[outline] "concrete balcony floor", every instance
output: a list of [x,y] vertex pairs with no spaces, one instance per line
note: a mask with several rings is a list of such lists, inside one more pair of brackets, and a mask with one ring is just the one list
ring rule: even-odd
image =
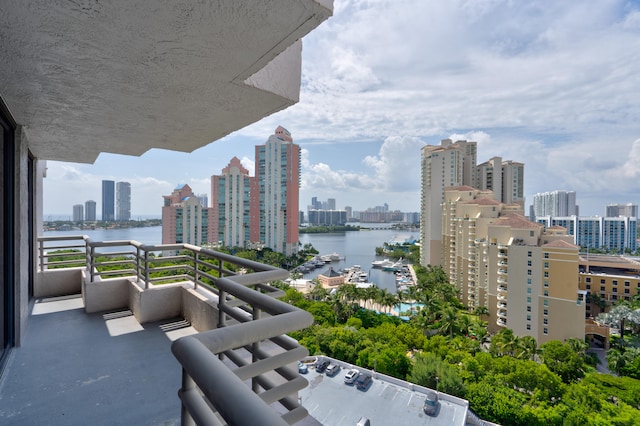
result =
[[73,296],[34,300],[32,304],[27,331],[21,347],[14,349],[0,380],[0,425],[175,425],[180,424],[180,401],[177,395],[181,382],[181,367],[170,351],[172,340],[197,332],[180,318],[142,325],[127,311],[102,314],[85,314],[81,296]]

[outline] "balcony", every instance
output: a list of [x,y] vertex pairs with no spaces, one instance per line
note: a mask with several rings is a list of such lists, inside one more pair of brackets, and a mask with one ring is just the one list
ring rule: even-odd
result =
[[503,301],[499,301],[497,305],[498,309],[506,309],[507,307],[507,303]]
[[[285,334],[312,325],[311,315],[276,299],[284,292],[269,285],[270,281],[286,279],[289,272],[255,262],[185,244],[148,246],[134,241],[94,242],[83,236],[38,238],[39,268],[34,287],[35,302],[32,307],[29,325],[22,347],[16,348],[4,374],[0,400],[0,418],[16,423],[101,424],[106,419],[115,424],[219,424],[219,419],[228,424],[252,424],[258,417],[261,424],[291,424],[308,416],[307,412],[299,403],[297,394],[308,382],[297,374],[296,361],[307,355],[307,350]],[[71,255],[53,252],[65,249],[79,250]]]
[[506,268],[499,268],[497,271],[498,274],[501,275],[507,275],[508,271]]
[[500,326],[505,327],[507,326],[507,322],[506,318],[498,317],[496,321],[497,325]]
[[503,276],[498,276],[497,278],[497,282],[502,284],[506,284],[508,282],[506,278]]
[[507,291],[507,286],[505,285],[499,285],[498,287],[498,291],[501,292],[506,293]]
[[507,313],[507,310],[505,309],[500,309],[497,311],[497,315],[500,317],[505,319],[506,322]]

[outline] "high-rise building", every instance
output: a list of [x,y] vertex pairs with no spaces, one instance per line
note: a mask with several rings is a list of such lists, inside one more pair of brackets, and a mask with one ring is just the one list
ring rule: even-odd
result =
[[333,198],[328,198],[327,201],[327,210],[336,210],[336,200]]
[[217,241],[213,234],[212,217],[213,215],[210,208],[203,208],[197,196],[194,195],[190,187],[186,184],[177,186],[174,190],[171,195],[163,196],[164,200],[164,204],[162,208],[162,244],[186,243],[199,246],[208,243]]
[[628,250],[633,251],[637,250],[637,218],[624,216],[610,217],[602,217],[598,216],[586,217],[573,216],[563,217],[543,216],[545,217],[537,217],[537,222],[546,226],[547,228],[555,226],[561,226],[567,229],[568,233],[573,236],[573,243],[581,247],[585,248],[606,249],[604,250],[623,252]]
[[130,183],[126,182],[116,182],[116,220],[121,221],[129,221],[131,217],[131,187]]
[[256,146],[255,175],[254,184],[251,191],[251,209],[252,213],[250,231],[251,242],[259,242],[276,251],[289,255],[297,252],[299,219],[298,213],[300,180],[300,149],[298,145],[294,144],[290,132],[279,125],[274,134],[270,136],[265,144]]
[[322,225],[333,226],[337,226],[346,224],[347,220],[347,212],[344,210],[308,210],[308,221],[309,225],[314,226]]
[[84,209],[82,204],[76,204],[78,205],[73,205],[73,221],[76,222],[83,222],[84,220]]
[[491,192],[477,190],[467,186],[446,189],[443,207],[443,229],[442,242],[445,254],[443,266],[451,281],[459,289],[461,301],[470,308],[482,306],[489,310],[489,329],[494,332],[505,327],[512,329],[517,336],[533,336],[540,344],[552,339],[562,340],[573,337],[583,338],[585,331],[585,292],[579,289],[578,247],[571,243],[572,239],[564,228],[556,227],[547,229],[523,216],[521,207],[516,204],[504,204],[495,200]]
[[347,220],[351,219],[353,217],[352,214],[352,207],[350,206],[345,206],[346,216],[347,214]]
[[198,194],[195,196],[197,196],[199,200],[201,205],[205,208],[209,208],[208,195],[205,193],[202,194]]
[[622,216],[633,217],[638,218],[638,204],[626,203],[628,204],[610,204],[606,206],[606,210],[605,217],[615,217]]
[[217,241],[222,241],[226,246],[233,247],[237,246],[244,247],[250,239],[250,194],[253,178],[249,177],[249,172],[242,165],[238,157],[233,157],[227,166],[222,169],[221,175],[215,175],[211,177],[211,193],[213,220],[212,218],[213,234]]
[[494,199],[500,202],[508,204],[519,204],[524,205],[524,164],[508,160],[503,162],[501,157],[494,157],[489,160],[477,166],[477,189],[484,190],[491,190],[494,195]]
[[422,265],[441,265],[441,253],[442,217],[441,205],[444,200],[444,191],[446,187],[465,185],[476,187],[476,176],[477,146],[476,142],[458,141],[454,143],[449,139],[443,139],[440,146],[428,145],[422,148],[421,157],[421,218],[420,222],[421,236],[421,248],[420,257]]
[[113,221],[115,218],[115,182],[110,180],[102,180],[102,214],[101,219],[104,221]]
[[575,191],[554,190],[556,191],[535,194],[533,198],[533,213],[534,217],[532,220],[536,220],[535,218],[545,216],[558,216],[562,217],[578,215],[578,208],[576,204],[576,195]]
[[92,200],[89,200],[85,202],[85,220],[88,222],[95,222],[97,218],[96,217],[96,202]]

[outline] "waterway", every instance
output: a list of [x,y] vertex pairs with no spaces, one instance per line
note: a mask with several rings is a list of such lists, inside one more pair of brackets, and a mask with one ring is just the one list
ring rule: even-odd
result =
[[[416,232],[401,231],[386,229],[376,229],[337,233],[315,234],[300,234],[300,242],[303,246],[308,243],[312,245],[322,254],[338,253],[342,260],[333,262],[304,275],[305,279],[311,279],[332,267],[336,271],[357,265],[370,275],[368,281],[374,283],[380,288],[384,288],[391,292],[396,293],[395,274],[371,267],[372,261],[381,258],[375,256],[375,247],[381,246],[386,242],[391,241],[395,236],[411,234],[417,237]],[[43,236],[59,236],[86,235],[95,241],[134,240],[148,245],[161,244],[162,236],[162,226],[134,228],[83,230],[57,231],[47,231],[42,233]],[[103,251],[118,251],[123,248],[102,248]]]

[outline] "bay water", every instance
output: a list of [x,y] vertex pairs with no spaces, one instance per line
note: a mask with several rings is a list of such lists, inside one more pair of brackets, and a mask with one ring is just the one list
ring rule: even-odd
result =
[[[376,284],[379,288],[383,288],[392,293],[396,292],[395,274],[371,267],[372,261],[382,258],[375,256],[375,247],[381,247],[386,242],[393,240],[395,236],[411,234],[417,237],[417,231],[412,232],[387,229],[364,229],[357,231],[344,232],[336,233],[300,234],[299,240],[302,245],[310,244],[319,251],[320,255],[336,253],[340,255],[341,260],[327,264],[304,275],[305,279],[311,279],[322,273],[327,272],[330,266],[337,271],[359,265],[363,271],[368,273],[368,281]],[[47,236],[61,236],[86,235],[95,241],[134,240],[148,245],[161,244],[162,238],[162,226],[133,228],[82,230],[56,231],[45,231],[40,235]],[[101,251],[119,251],[123,248],[102,248]]]

